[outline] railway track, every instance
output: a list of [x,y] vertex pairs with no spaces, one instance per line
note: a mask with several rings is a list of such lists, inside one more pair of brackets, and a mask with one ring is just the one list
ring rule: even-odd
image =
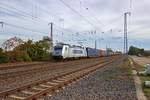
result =
[[[11,65],[7,64],[9,65],[5,64],[0,64],[1,66],[0,65],[0,70],[12,70],[16,69],[29,68],[27,69],[39,68],[40,66],[38,65],[53,65],[53,66],[65,64],[77,62],[80,62],[82,60],[91,60],[88,58],[86,59],[81,59],[73,60],[63,61],[59,61],[45,62],[35,62],[31,63],[19,64],[15,65],[17,64],[9,64]],[[105,58],[103,57],[99,58],[101,59]]]
[[23,86],[13,89],[2,92],[0,92],[0,97],[5,100],[31,100],[35,99],[33,100],[40,98],[42,96],[50,94],[50,95],[56,92],[56,90],[58,90],[64,88],[66,85],[71,84],[71,83],[76,81],[94,71],[97,70],[97,69],[102,67],[111,63],[117,59],[121,57],[117,57],[114,59],[112,59],[108,62],[103,62],[100,64],[95,65],[73,71],[60,75],[53,77],[50,78],[45,80],[35,82],[31,84]]
[[[16,77],[20,76],[19,77],[23,76],[21,77],[35,73],[39,73],[46,72],[50,70],[54,72],[55,70],[58,71],[56,70],[66,69],[66,70],[70,69],[70,66],[74,65],[78,66],[83,64],[84,66],[84,63],[87,63],[85,62],[81,63],[75,63],[71,62],[73,63],[66,63],[62,64],[50,65],[46,64],[40,65],[38,65],[43,67],[39,67],[31,69],[25,69],[24,67],[24,70],[12,72],[4,73],[0,73],[0,79],[3,79],[4,80]],[[100,61],[103,62],[103,61],[104,60]]]
[[[76,63],[80,61],[78,61],[70,62],[72,61],[68,62],[62,63],[64,62],[56,63],[48,63],[48,62],[36,64],[23,65],[15,67],[14,65],[13,67],[11,66],[10,68],[6,67],[7,68],[3,67],[5,68],[1,67],[3,68],[0,67],[0,76],[9,76],[9,73],[13,78],[14,76],[13,75],[17,73],[17,74],[21,73],[21,74],[25,73],[29,73],[35,71],[35,72],[39,70],[40,70],[40,71],[44,69],[44,70],[47,69],[48,70],[49,69],[53,69],[60,68],[64,66],[66,67],[66,65],[69,66],[67,65],[77,64],[82,64],[80,63]],[[105,58],[101,58],[99,59],[103,59]],[[87,61],[89,60],[91,59],[87,59]],[[83,63],[85,63],[84,60]]]
[[73,61],[71,64],[71,62],[66,65],[62,64],[62,66],[56,66],[58,67],[50,66],[46,67],[46,69],[43,65],[40,70],[34,71],[36,70],[28,71],[24,71],[25,73],[21,72],[23,73],[18,73],[18,70],[16,73],[12,74],[13,73],[8,74],[0,75],[0,92],[5,91],[11,89],[13,89],[19,86],[22,86],[27,85],[36,81],[43,80],[45,80],[49,78],[54,77],[58,75],[62,75],[62,74],[70,72],[76,70],[84,68],[84,67],[93,66],[104,61],[106,61],[106,60],[99,58],[95,58],[97,59],[90,59],[90,61],[88,60],[82,60],[78,62],[73,63]]

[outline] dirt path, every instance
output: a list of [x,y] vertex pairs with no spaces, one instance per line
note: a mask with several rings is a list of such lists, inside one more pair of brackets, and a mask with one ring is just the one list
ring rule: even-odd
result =
[[132,59],[137,63],[143,66],[143,65],[148,64],[150,64],[150,58],[144,57],[131,56]]

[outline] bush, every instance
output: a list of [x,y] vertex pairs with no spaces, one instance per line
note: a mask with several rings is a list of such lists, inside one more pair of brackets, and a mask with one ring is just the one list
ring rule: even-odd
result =
[[32,60],[27,53],[23,56],[23,60],[26,61],[32,61]]
[[2,47],[1,49],[0,47],[0,53],[4,52],[3,51]]
[[46,61],[51,60],[50,54],[49,53],[45,53],[45,55],[44,53],[41,59],[42,61]]
[[[41,61],[42,59],[42,61],[46,60],[50,60],[50,55],[48,51],[49,49],[49,42],[46,41],[48,40],[41,40],[37,42],[35,42],[35,43],[30,40],[26,42],[25,43],[20,45],[13,50],[19,51],[23,51],[27,53],[29,57],[26,58],[30,58],[34,61]],[[20,61],[20,58],[19,59]]]
[[3,52],[3,49],[0,48],[0,63],[5,63],[9,62],[9,58],[7,57],[6,53]]
[[7,56],[8,55],[10,61],[13,62],[20,61],[18,62],[27,61],[32,61],[28,54],[24,51],[14,50],[15,51],[11,51],[7,52]]
[[144,49],[139,48],[132,46],[130,46],[128,54],[131,55],[137,55],[138,57],[139,53],[141,56],[144,52]]
[[7,57],[8,56],[3,53],[0,53],[0,63],[5,63],[9,62],[9,58]]

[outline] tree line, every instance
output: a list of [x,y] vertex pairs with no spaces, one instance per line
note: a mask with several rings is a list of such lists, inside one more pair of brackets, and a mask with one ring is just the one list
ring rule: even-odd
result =
[[0,49],[0,63],[15,62],[30,61],[44,61],[49,60],[51,59],[50,50],[49,52],[50,44],[51,40],[48,38],[43,38],[43,39],[36,42],[31,41],[33,40],[27,40],[29,41],[22,43],[24,44],[21,44],[13,49],[12,51],[6,51],[1,48]]

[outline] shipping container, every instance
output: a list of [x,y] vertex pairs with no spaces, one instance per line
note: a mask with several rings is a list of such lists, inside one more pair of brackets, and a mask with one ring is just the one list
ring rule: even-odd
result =
[[100,55],[100,50],[91,48],[90,48],[85,49],[87,50],[87,57],[99,57]]

